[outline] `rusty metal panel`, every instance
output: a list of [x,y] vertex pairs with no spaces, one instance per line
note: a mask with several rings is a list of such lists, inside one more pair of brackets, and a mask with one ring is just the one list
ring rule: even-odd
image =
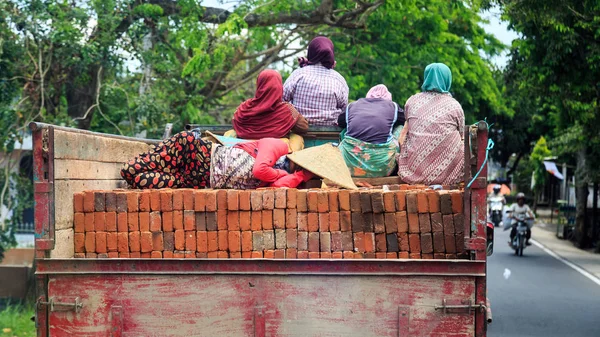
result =
[[[408,336],[475,336],[474,314],[470,313],[444,313],[433,308],[444,299],[453,302],[475,300],[475,277],[375,276],[292,276],[286,277],[266,275],[58,275],[49,277],[48,297],[78,296],[84,305],[79,313],[72,311],[49,312],[49,336],[81,335],[90,336],[105,336],[110,334],[115,324],[112,319],[115,306],[122,307],[122,336],[362,336],[402,336],[407,330],[401,323],[408,324]],[[407,314],[401,317],[401,309]]]

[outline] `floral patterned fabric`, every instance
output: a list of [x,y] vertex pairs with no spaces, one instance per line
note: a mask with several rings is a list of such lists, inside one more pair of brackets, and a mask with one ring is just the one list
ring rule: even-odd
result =
[[394,139],[386,143],[380,144],[374,144],[362,141],[343,134],[343,139],[339,147],[343,157],[353,177],[360,177],[364,178],[389,176],[394,170],[396,166],[396,158],[399,152],[399,147],[397,139],[402,129],[401,125],[393,131]]
[[212,155],[212,162],[210,171],[210,184],[212,188],[219,189],[253,189],[259,187],[261,181],[255,178],[252,173],[255,162],[255,158],[242,149],[234,147],[228,147],[214,144],[215,148]]

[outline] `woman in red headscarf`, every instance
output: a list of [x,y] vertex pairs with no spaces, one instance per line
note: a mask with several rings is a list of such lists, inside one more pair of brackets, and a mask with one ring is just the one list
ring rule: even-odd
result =
[[[308,129],[308,123],[304,117],[298,112],[292,104],[283,102],[282,98],[283,92],[282,78],[278,71],[267,69],[260,73],[257,80],[257,86],[255,97],[247,100],[238,107],[233,117],[232,123],[237,137],[245,139],[280,138],[288,137],[290,133],[299,134],[304,134]],[[290,141],[292,150],[301,150],[303,147],[303,140],[294,139],[300,137],[293,134]],[[296,145],[299,141],[302,145]]]

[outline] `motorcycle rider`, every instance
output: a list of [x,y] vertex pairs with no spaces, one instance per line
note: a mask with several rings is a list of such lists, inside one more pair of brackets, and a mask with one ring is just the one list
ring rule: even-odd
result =
[[[516,197],[517,199],[517,203],[513,204],[509,208],[512,227],[510,235],[510,239],[509,244],[511,244],[515,236],[516,236],[518,219],[533,219],[534,215],[529,206],[525,202],[525,193],[518,193]],[[529,246],[532,244],[529,241],[531,237],[531,229],[529,225],[526,234],[526,245]]]
[[501,191],[501,185],[497,184],[493,187],[493,193],[491,193],[488,197],[488,207],[490,215],[491,215],[491,202],[496,198],[501,199],[503,205],[506,205],[506,200],[503,194],[499,192]]

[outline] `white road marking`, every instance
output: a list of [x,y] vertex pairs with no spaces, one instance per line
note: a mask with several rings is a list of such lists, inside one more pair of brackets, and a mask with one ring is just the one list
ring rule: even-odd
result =
[[540,243],[533,239],[529,239],[533,244],[537,246],[545,252],[556,259],[562,262],[573,269],[592,281],[593,282],[600,286],[600,278],[597,277],[585,270],[573,263],[560,256]]

